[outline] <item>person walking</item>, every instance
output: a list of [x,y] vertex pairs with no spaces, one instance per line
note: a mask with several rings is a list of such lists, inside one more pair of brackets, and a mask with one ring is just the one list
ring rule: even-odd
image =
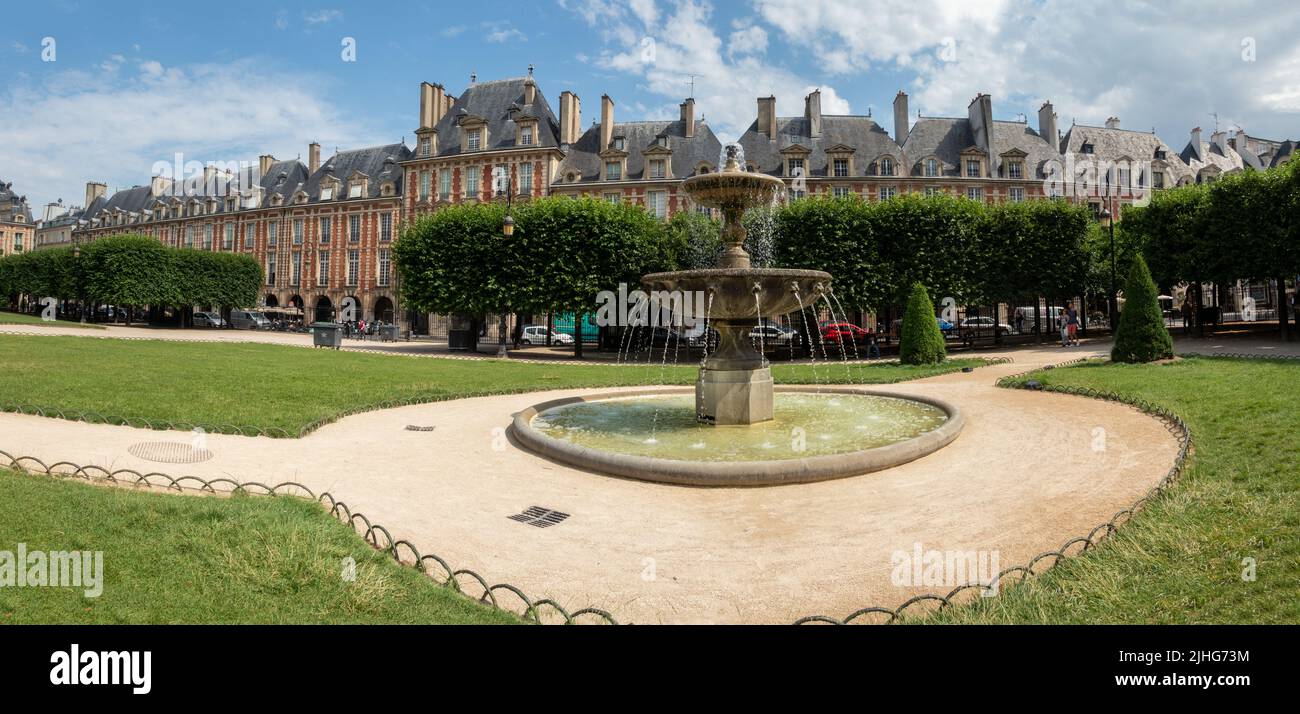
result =
[[1190,334],[1190,332],[1193,310],[1192,304],[1189,296],[1186,296],[1182,304],[1181,309],[1183,321],[1184,335]]
[[1069,347],[1070,345],[1068,322],[1068,303],[1067,308],[1058,314],[1058,325],[1060,338],[1062,347]]

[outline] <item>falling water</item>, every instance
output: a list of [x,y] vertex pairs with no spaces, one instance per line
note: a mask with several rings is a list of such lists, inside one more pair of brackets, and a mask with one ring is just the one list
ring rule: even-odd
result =
[[[839,306],[841,316],[847,321],[847,312],[842,304],[838,299],[833,290],[828,289],[826,294],[830,297],[828,298],[832,300]],[[856,343],[856,339],[850,342],[851,344],[855,362],[859,362],[861,358]]]
[[765,335],[761,309],[760,291],[755,290],[754,295],[756,306],[756,312],[759,331],[759,351],[761,359],[765,357]]
[[[838,343],[842,361],[846,371],[847,383],[852,383],[853,379],[852,370],[847,358],[847,352],[845,348],[842,333]],[[825,300],[830,317],[831,323],[844,322],[848,322],[836,317],[834,307],[826,293],[822,293],[823,300]],[[850,333],[850,340],[856,343],[856,337]]]
[[[797,287],[795,285],[793,292],[800,306],[799,313],[803,322],[806,339],[812,340],[809,330],[806,313],[802,299]],[[814,377],[814,381],[818,388],[819,393],[822,382],[818,375],[815,353],[810,344],[809,352],[810,358],[810,367]]]

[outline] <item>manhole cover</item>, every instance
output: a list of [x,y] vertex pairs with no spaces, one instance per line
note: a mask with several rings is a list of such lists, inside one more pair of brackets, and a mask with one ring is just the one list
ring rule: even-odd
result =
[[180,442],[145,442],[132,445],[128,448],[129,453],[143,459],[156,462],[173,463],[195,463],[210,460],[214,454],[206,448],[197,448],[188,443]]
[[519,514],[508,516],[509,519],[540,528],[546,528],[560,523],[569,517],[569,514],[537,506],[533,506]]

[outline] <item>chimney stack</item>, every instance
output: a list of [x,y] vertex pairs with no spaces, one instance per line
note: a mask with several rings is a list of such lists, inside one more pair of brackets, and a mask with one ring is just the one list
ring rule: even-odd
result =
[[579,97],[571,91],[565,90],[560,96],[560,145],[567,145],[576,144],[581,132],[580,103]]
[[818,88],[805,97],[805,116],[808,120],[810,137],[815,138],[819,138],[822,133],[822,119],[820,97],[821,99],[820,90]]
[[1054,111],[1054,108],[1050,101],[1045,101],[1038,111],[1038,124],[1040,136],[1051,145],[1054,151],[1059,151],[1059,137],[1057,127],[1057,117]]
[[260,156],[259,157],[259,175],[263,177],[269,174],[272,165],[275,161],[274,155],[265,154]]
[[1105,125],[1106,129],[1120,129],[1120,118],[1112,116],[1106,120]]
[[151,195],[156,198],[169,193],[173,185],[173,179],[162,176],[153,176],[151,179]]
[[320,166],[320,145],[316,142],[309,143],[308,162],[309,176],[316,173]]
[[89,182],[86,184],[84,208],[89,208],[95,199],[102,197],[106,194],[106,184],[97,182]]
[[524,88],[524,104],[529,105],[534,104],[536,100],[536,86],[532,74],[532,67],[530,64],[528,77],[526,78]]
[[909,133],[908,95],[904,92],[900,90],[895,97],[893,104],[895,141],[899,146],[903,145]]
[[1201,129],[1199,126],[1192,129],[1190,133],[1190,144],[1192,148],[1193,154],[1198,161],[1204,162],[1204,157],[1202,152]]
[[687,98],[680,106],[681,120],[684,125],[684,136],[692,139],[695,135],[695,100],[692,98]]
[[757,121],[758,132],[767,136],[770,142],[776,140],[777,134],[776,105],[776,100],[774,96],[759,97],[757,101],[758,110]]
[[601,145],[600,150],[603,151],[609,148],[613,138],[614,120],[614,101],[607,95],[602,95],[601,102],[601,118],[600,122],[601,134]]
[[1220,130],[1215,132],[1211,136],[1211,142],[1218,147],[1222,155],[1227,156],[1229,155],[1229,150],[1226,131]]
[[419,128],[432,128],[436,122],[434,118],[435,110],[435,97],[434,86],[427,82],[422,82],[420,86],[419,119]]
[[200,195],[211,196],[216,194],[216,187],[217,167],[210,165],[206,165],[203,169],[203,182],[200,191]]

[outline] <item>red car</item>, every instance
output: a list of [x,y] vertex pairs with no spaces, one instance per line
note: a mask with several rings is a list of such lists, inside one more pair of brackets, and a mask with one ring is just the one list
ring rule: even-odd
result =
[[853,343],[866,344],[873,333],[863,328],[846,322],[828,322],[821,325],[821,335],[824,342],[835,344],[848,344]]

